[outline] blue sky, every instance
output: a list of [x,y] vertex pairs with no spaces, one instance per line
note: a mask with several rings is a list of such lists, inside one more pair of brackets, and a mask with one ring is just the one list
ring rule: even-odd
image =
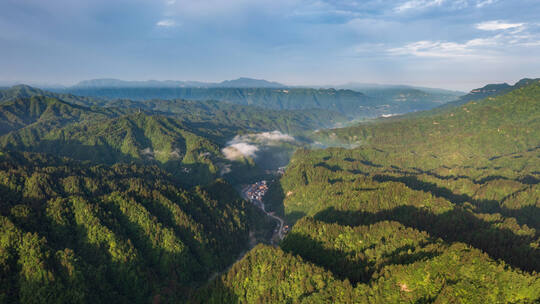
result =
[[514,82],[524,77],[540,77],[540,0],[402,0],[398,1],[376,0],[356,1],[350,0],[95,0],[1,0],[0,5],[0,82],[24,81],[28,83],[72,84],[84,79],[108,77],[130,80],[159,79],[217,81],[245,76],[301,85],[355,82],[372,83],[399,83],[467,90],[492,82]]

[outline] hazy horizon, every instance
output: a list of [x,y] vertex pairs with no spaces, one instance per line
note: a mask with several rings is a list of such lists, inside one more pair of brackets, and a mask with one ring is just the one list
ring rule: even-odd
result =
[[220,83],[225,81],[236,80],[242,78],[247,78],[257,80],[262,80],[272,82],[276,82],[285,86],[296,87],[311,87],[316,88],[321,87],[328,88],[346,86],[352,86],[357,85],[362,86],[406,86],[424,88],[442,89],[452,91],[469,92],[474,89],[482,87],[488,84],[500,84],[505,83],[512,85],[524,78],[538,78],[538,76],[523,77],[506,81],[497,81],[489,83],[481,83],[477,86],[462,89],[449,87],[437,86],[420,83],[408,83],[404,82],[400,83],[387,83],[381,82],[377,83],[373,82],[359,82],[351,81],[336,83],[289,83],[277,80],[255,78],[244,76],[231,79],[211,80],[185,79],[180,80],[176,79],[122,79],[106,77],[89,79],[83,79],[68,83],[55,83],[43,82],[21,81],[6,81],[0,80],[0,86],[9,87],[19,85],[26,85],[44,89],[51,88],[58,88],[75,86],[81,82],[91,80],[117,80],[129,82],[145,82],[150,81],[165,82],[169,81],[178,82],[198,82],[211,84],[212,83]]

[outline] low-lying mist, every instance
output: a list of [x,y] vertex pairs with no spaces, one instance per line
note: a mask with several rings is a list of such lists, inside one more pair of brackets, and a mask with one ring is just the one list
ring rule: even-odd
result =
[[255,133],[238,135],[228,142],[226,147],[221,150],[227,160],[234,161],[249,159],[253,160],[258,167],[265,170],[275,170],[280,167],[287,165],[294,150],[304,144],[292,136],[278,131]]

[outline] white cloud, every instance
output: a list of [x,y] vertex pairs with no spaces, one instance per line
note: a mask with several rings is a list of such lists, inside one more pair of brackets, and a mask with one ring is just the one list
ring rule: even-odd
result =
[[269,145],[275,145],[281,142],[294,142],[295,138],[287,134],[282,133],[278,131],[273,131],[271,132],[266,132],[250,134],[240,135],[235,136],[229,143],[230,144],[246,142],[258,144]]
[[477,52],[477,48],[488,46],[492,46],[497,44],[496,37],[492,38],[482,39],[475,39],[462,43],[439,41],[419,41],[407,44],[403,47],[393,48],[387,51],[392,55],[411,55],[419,57],[444,58],[462,58],[466,57],[489,58],[485,53]]
[[256,154],[259,150],[259,147],[270,146],[275,146],[285,142],[292,143],[296,141],[295,138],[287,134],[282,133],[278,131],[271,131],[273,132],[251,133],[253,134],[238,135],[228,142],[226,147],[222,149],[222,152],[227,159],[232,160],[240,159],[244,157],[256,158]]
[[481,8],[487,5],[490,5],[498,1],[496,0],[478,0],[476,6],[477,8]]
[[410,0],[400,5],[395,8],[396,11],[401,12],[411,10],[423,9],[436,6],[440,6],[446,1],[444,0]]
[[540,45],[540,34],[530,30],[535,24],[528,24],[527,28],[524,23],[505,23],[498,21],[491,21],[478,24],[476,27],[483,30],[490,31],[500,30],[501,32],[489,37],[471,39],[464,42],[440,41],[425,40],[408,43],[403,46],[387,49],[386,53],[392,56],[396,56],[411,55],[416,57],[457,59],[462,58],[474,58],[475,60],[498,59],[508,57],[509,52],[522,53],[527,48],[534,48]]
[[259,149],[257,146],[250,144],[241,142],[239,143],[235,143],[228,146],[222,149],[222,151],[224,155],[227,159],[232,160],[240,159],[244,157],[249,157],[253,158]]
[[507,23],[496,20],[494,21],[488,21],[480,23],[479,22],[476,26],[477,29],[488,31],[504,30],[517,28],[521,28],[526,24],[522,23]]
[[172,27],[176,25],[175,21],[170,19],[163,19],[165,20],[161,20],[156,23],[156,26],[161,27]]

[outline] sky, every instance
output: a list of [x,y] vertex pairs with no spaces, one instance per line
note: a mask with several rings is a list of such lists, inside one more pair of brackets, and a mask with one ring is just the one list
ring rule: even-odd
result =
[[468,91],[488,83],[513,82],[525,77],[540,77],[540,0],[221,0],[0,0],[0,84],[19,82],[46,85],[70,85],[86,79],[113,78],[128,80],[183,80],[216,81],[246,77],[265,79],[292,85],[327,85],[347,83],[370,83],[419,85]]

